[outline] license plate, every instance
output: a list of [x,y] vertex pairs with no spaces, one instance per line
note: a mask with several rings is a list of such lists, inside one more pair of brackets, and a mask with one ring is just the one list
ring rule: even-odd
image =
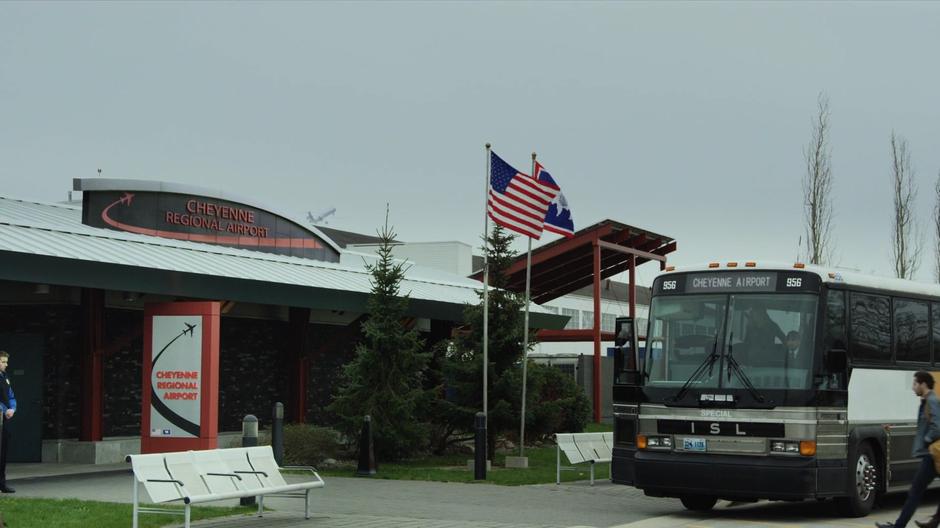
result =
[[706,438],[683,438],[683,450],[690,451],[695,451],[702,452],[706,451]]

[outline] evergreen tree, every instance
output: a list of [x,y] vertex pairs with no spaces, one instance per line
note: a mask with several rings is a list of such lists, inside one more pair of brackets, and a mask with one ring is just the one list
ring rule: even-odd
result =
[[372,275],[372,291],[368,304],[369,314],[362,326],[363,339],[357,347],[354,359],[344,367],[340,386],[329,409],[338,416],[340,428],[351,438],[358,438],[364,415],[371,415],[373,438],[376,458],[381,461],[397,460],[416,454],[427,446],[429,428],[424,416],[432,393],[423,388],[423,380],[430,354],[423,352],[424,344],[417,331],[403,326],[409,300],[407,295],[401,297],[399,288],[406,272],[403,263],[393,263],[392,244],[395,236],[386,218],[386,224],[379,233],[382,242],[377,252],[379,258],[376,263],[366,267]]
[[[514,236],[496,225],[488,238],[487,260],[489,268],[488,359],[489,363],[488,424],[488,453],[491,460],[494,453],[496,435],[514,430],[519,422],[520,386],[517,381],[519,377],[514,371],[519,370],[523,352],[524,296],[507,289],[509,268],[515,255],[510,246]],[[436,402],[435,419],[437,429],[436,449],[440,452],[455,432],[473,432],[474,415],[482,410],[483,381],[482,377],[483,311],[483,292],[479,291],[480,303],[466,307],[464,317],[466,326],[449,345],[438,350],[443,356],[444,379],[448,388],[447,398]],[[534,340],[530,336],[530,347]]]

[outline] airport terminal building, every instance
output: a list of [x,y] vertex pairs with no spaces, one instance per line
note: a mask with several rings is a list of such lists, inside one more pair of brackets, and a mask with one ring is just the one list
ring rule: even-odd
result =
[[[107,179],[78,179],[73,186],[82,193],[81,205],[30,202],[0,195],[0,348],[11,353],[9,372],[19,403],[9,461],[109,463],[140,448],[144,305],[151,303],[212,300],[220,302],[218,431],[238,431],[242,417],[250,412],[266,420],[273,402],[283,401],[287,420],[323,423],[340,366],[352,358],[372,285],[361,255],[348,253],[327,231],[311,227],[255,200],[186,185],[146,181]],[[430,343],[447,337],[462,320],[464,305],[477,302],[481,282],[454,273],[412,265],[400,289],[410,294],[410,321]],[[532,327],[560,330],[568,319],[534,306]]]

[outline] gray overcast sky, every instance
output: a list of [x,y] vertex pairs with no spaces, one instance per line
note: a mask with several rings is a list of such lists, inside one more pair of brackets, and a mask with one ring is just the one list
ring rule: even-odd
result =
[[401,240],[459,240],[478,245],[482,225],[486,143],[515,167],[527,171],[533,149],[562,186],[580,228],[607,217],[677,238],[680,249],[672,260],[679,265],[729,257],[793,261],[802,231],[803,155],[819,91],[831,98],[837,259],[843,266],[890,275],[891,209],[888,141],[892,128],[908,139],[920,190],[918,204],[926,248],[919,277],[933,280],[932,193],[940,165],[940,3],[812,3],[396,3],[16,3],[0,2],[0,175],[3,195],[47,201],[64,200],[74,177],[107,176],[187,182],[245,194],[295,215],[337,206],[331,227],[371,233],[382,223],[386,201]]

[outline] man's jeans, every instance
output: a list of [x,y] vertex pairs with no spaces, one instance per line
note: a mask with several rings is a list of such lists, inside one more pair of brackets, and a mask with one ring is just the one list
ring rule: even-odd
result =
[[894,525],[897,528],[904,528],[915,512],[920,503],[924,493],[929,484],[937,475],[934,466],[934,462],[931,456],[928,455],[921,458],[921,463],[916,472],[905,502],[899,515]]

